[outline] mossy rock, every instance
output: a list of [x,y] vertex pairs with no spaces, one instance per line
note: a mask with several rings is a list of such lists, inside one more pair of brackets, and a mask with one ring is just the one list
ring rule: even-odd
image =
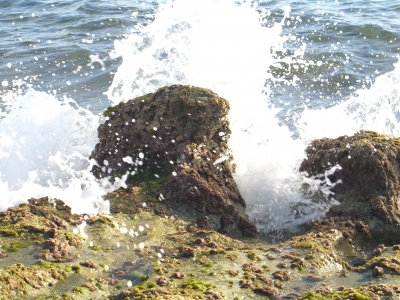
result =
[[[98,127],[99,142],[90,156],[98,162],[93,172],[98,177],[110,176],[115,177],[127,176],[129,186],[140,187],[140,193],[146,193],[156,198],[161,197],[165,202],[173,204],[184,203],[188,208],[198,213],[199,226],[209,228],[203,217],[208,214],[220,216],[218,229],[222,234],[237,230],[245,236],[255,236],[257,232],[255,225],[248,221],[245,211],[245,203],[232,176],[235,167],[231,162],[233,158],[228,147],[228,142],[230,131],[228,118],[229,102],[210,90],[192,86],[175,85],[161,88],[154,93],[145,95],[106,109],[106,122]],[[119,209],[130,204],[117,200]]]
[[[210,90],[191,86],[176,85],[161,88],[154,93],[132,99],[126,103],[122,103],[108,108],[105,113],[107,117],[106,122],[98,127],[99,142],[91,156],[100,164],[97,173],[100,177],[110,174],[124,175],[127,171],[136,173],[147,172],[156,175],[163,172],[170,174],[183,155],[181,147],[185,145],[197,145],[204,144],[209,148],[211,144],[226,149],[225,137],[218,134],[222,132],[229,136],[229,123],[226,117],[229,109],[229,103]],[[129,156],[131,159],[122,159]]]
[[333,166],[338,164],[342,167],[329,177],[330,182],[341,182],[333,187],[334,197],[342,204],[331,208],[332,211],[341,212],[350,212],[363,214],[368,220],[371,231],[382,233],[388,232],[399,233],[400,223],[400,138],[369,131],[362,131],[352,136],[343,136],[333,139],[325,138],[313,141],[306,149],[307,157],[301,164],[300,171],[306,172],[310,176],[315,176],[323,173]]

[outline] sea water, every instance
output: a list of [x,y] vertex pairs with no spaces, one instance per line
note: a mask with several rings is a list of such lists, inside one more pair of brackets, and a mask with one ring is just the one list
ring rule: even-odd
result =
[[[106,179],[99,181],[89,171],[96,162],[87,160],[97,141],[97,127],[102,121],[102,112],[109,106],[156,90],[161,86],[173,84],[188,84],[210,88],[230,101],[231,145],[237,167],[235,179],[246,201],[248,215],[261,231],[292,230],[298,225],[321,218],[332,205],[337,205],[330,188],[339,182],[329,182],[328,173],[309,179],[297,169],[305,156],[304,149],[313,139],[351,134],[363,129],[399,135],[400,27],[400,4],[384,0],[368,2],[358,1],[232,1],[228,0],[124,1],[76,1],[48,2],[34,0],[26,2],[2,1],[0,24],[0,106],[0,210],[22,203],[30,198],[46,196],[63,200],[77,213],[107,212],[109,205],[102,197],[111,190],[125,186],[125,177],[112,184]],[[340,166],[333,166],[329,172],[339,171]]]

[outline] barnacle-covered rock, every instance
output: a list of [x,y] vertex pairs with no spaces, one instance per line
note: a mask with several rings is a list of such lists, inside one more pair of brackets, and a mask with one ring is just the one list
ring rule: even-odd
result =
[[232,157],[227,144],[230,132],[227,116],[230,103],[210,90],[191,86],[176,85],[161,88],[154,93],[139,97],[110,108],[105,112],[106,122],[98,128],[99,142],[90,156],[98,162],[93,172],[99,177],[110,176],[118,177],[124,175],[130,180],[148,181],[152,178],[165,178],[165,184],[162,192],[164,200],[171,203],[185,203],[198,214],[200,227],[208,228],[202,217],[209,214],[222,216],[216,229],[225,234],[233,228],[238,229],[246,236],[256,236],[256,226],[247,220],[244,213],[245,203],[232,176],[235,166],[231,163]]
[[322,174],[337,163],[343,168],[328,177],[333,182],[342,182],[333,187],[335,198],[342,204],[330,210],[338,212],[353,212],[364,215],[367,219],[371,230],[385,232],[397,232],[400,224],[400,204],[399,200],[400,192],[400,138],[368,131],[362,131],[352,136],[343,136],[333,139],[325,138],[313,141],[306,150],[307,157],[301,164],[300,171],[305,171],[311,176]]

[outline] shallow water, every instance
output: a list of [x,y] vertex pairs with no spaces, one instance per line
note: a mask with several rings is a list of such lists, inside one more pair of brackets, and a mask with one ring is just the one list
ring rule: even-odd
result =
[[[69,0],[53,2],[32,0],[28,1],[2,1],[0,21],[0,93],[2,110],[0,117],[0,168],[1,210],[20,203],[31,197],[49,196],[62,199],[77,212],[95,213],[108,210],[108,204],[101,199],[103,195],[119,186],[124,186],[123,179],[115,185],[95,180],[89,173],[90,163],[87,158],[97,141],[97,126],[102,120],[101,114],[107,106],[149,92],[167,84],[192,84],[210,88],[231,101],[230,117],[232,128],[231,145],[238,165],[237,182],[248,204],[248,214],[262,231],[292,229],[295,225],[320,218],[335,202],[329,193],[330,183],[319,177],[313,181],[309,196],[305,196],[298,190],[304,180],[297,169],[304,156],[305,145],[313,139],[353,133],[363,128],[391,134],[399,135],[399,96],[400,68],[397,62],[400,54],[400,5],[394,1],[333,1],[265,1],[240,3],[226,0],[206,1],[75,1]],[[315,200],[315,192],[322,191],[322,198]]]

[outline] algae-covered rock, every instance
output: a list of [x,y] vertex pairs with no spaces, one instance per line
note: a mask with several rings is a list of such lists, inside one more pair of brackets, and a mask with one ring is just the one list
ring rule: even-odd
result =
[[20,263],[18,263],[0,269],[0,291],[1,289],[0,299],[12,299],[17,296],[21,297],[25,294],[29,294],[37,290],[43,289],[49,285],[51,285],[56,281],[66,279],[74,272],[70,266],[45,263],[29,267],[27,267]]
[[257,231],[255,226],[247,220],[244,213],[245,203],[232,176],[235,168],[231,163],[232,157],[227,144],[230,132],[227,116],[230,103],[210,90],[191,86],[174,85],[169,87],[163,87],[154,93],[139,97],[110,108],[105,112],[106,122],[98,128],[99,142],[91,155],[99,165],[93,170],[98,177],[128,175],[128,180],[148,182],[155,178],[163,180],[165,184],[160,192],[164,201],[175,203],[185,203],[198,213],[200,227],[208,228],[204,218],[205,214],[221,215],[219,231],[226,234],[231,228],[237,228],[246,236],[255,236]]
[[[72,262],[77,258],[72,253],[82,246],[82,237],[68,230],[71,224],[77,224],[82,222],[83,218],[72,214],[70,208],[60,201],[56,200],[50,203],[48,197],[39,199],[30,199],[27,204],[23,204],[9,209],[0,213],[0,246],[4,251],[2,257],[2,268],[0,268],[0,299],[12,299],[17,296],[21,297],[25,294],[37,293],[37,291],[51,287],[59,280],[63,280],[76,273],[73,265],[57,264],[53,262]],[[24,252],[27,256],[21,258],[19,252]]]
[[[191,151],[195,153],[198,146],[204,147],[222,154],[227,149],[226,136],[230,133],[228,120],[226,118],[229,108],[229,102],[209,90],[195,87],[175,85],[170,87],[163,87],[154,93],[139,97],[110,108],[105,112],[106,122],[98,127],[99,142],[96,146],[91,156],[98,162],[101,170],[97,170],[100,175],[120,175],[128,172],[152,172],[152,174],[171,173],[177,164],[195,159],[187,157],[187,146],[192,146]],[[196,155],[198,162],[206,158]]]
[[392,299],[398,295],[398,286],[391,285],[387,284],[366,284],[356,288],[348,288],[342,287],[334,291],[331,289],[320,289],[316,291],[311,291],[306,293],[299,299],[302,300],[335,299],[367,300]]
[[395,250],[398,249],[398,245],[391,247],[384,247],[384,245],[379,245],[372,253],[372,258],[366,262],[366,266],[372,270],[372,276],[379,276],[385,273],[392,273],[400,276],[400,252]]
[[397,232],[400,224],[400,205],[399,201],[400,191],[400,139],[390,136],[368,131],[362,131],[352,136],[342,136],[335,139],[325,138],[313,141],[306,149],[307,157],[301,164],[300,171],[305,171],[311,176],[323,173],[333,166],[338,164],[343,168],[328,177],[333,182],[342,182],[334,186],[335,198],[342,204],[331,209],[340,212],[351,211],[362,214],[367,217],[371,230],[384,232],[388,231]]
[[[386,299],[383,297],[398,297],[400,290],[398,282],[399,270],[399,244],[390,247],[382,244],[359,255],[368,258],[354,266],[347,262],[346,252],[336,247],[341,240],[350,245],[349,240],[357,235],[367,238],[363,218],[359,216],[330,216],[308,228],[306,232],[277,245],[258,239],[237,240],[214,231],[193,226],[193,221],[184,214],[176,214],[172,208],[170,214],[162,216],[154,214],[156,210],[148,207],[160,208],[164,202],[154,198],[144,185],[140,188],[121,189],[107,196],[111,204],[121,208],[129,201],[133,209],[126,213],[114,213],[110,216],[72,215],[69,208],[57,200],[49,202],[49,199],[30,200],[30,203],[9,209],[0,215],[0,225],[4,230],[0,236],[1,253],[9,254],[0,258],[0,299],[188,299],[299,299],[303,294],[303,299]],[[378,275],[375,269],[383,269]],[[357,251],[359,244],[352,250]]]

